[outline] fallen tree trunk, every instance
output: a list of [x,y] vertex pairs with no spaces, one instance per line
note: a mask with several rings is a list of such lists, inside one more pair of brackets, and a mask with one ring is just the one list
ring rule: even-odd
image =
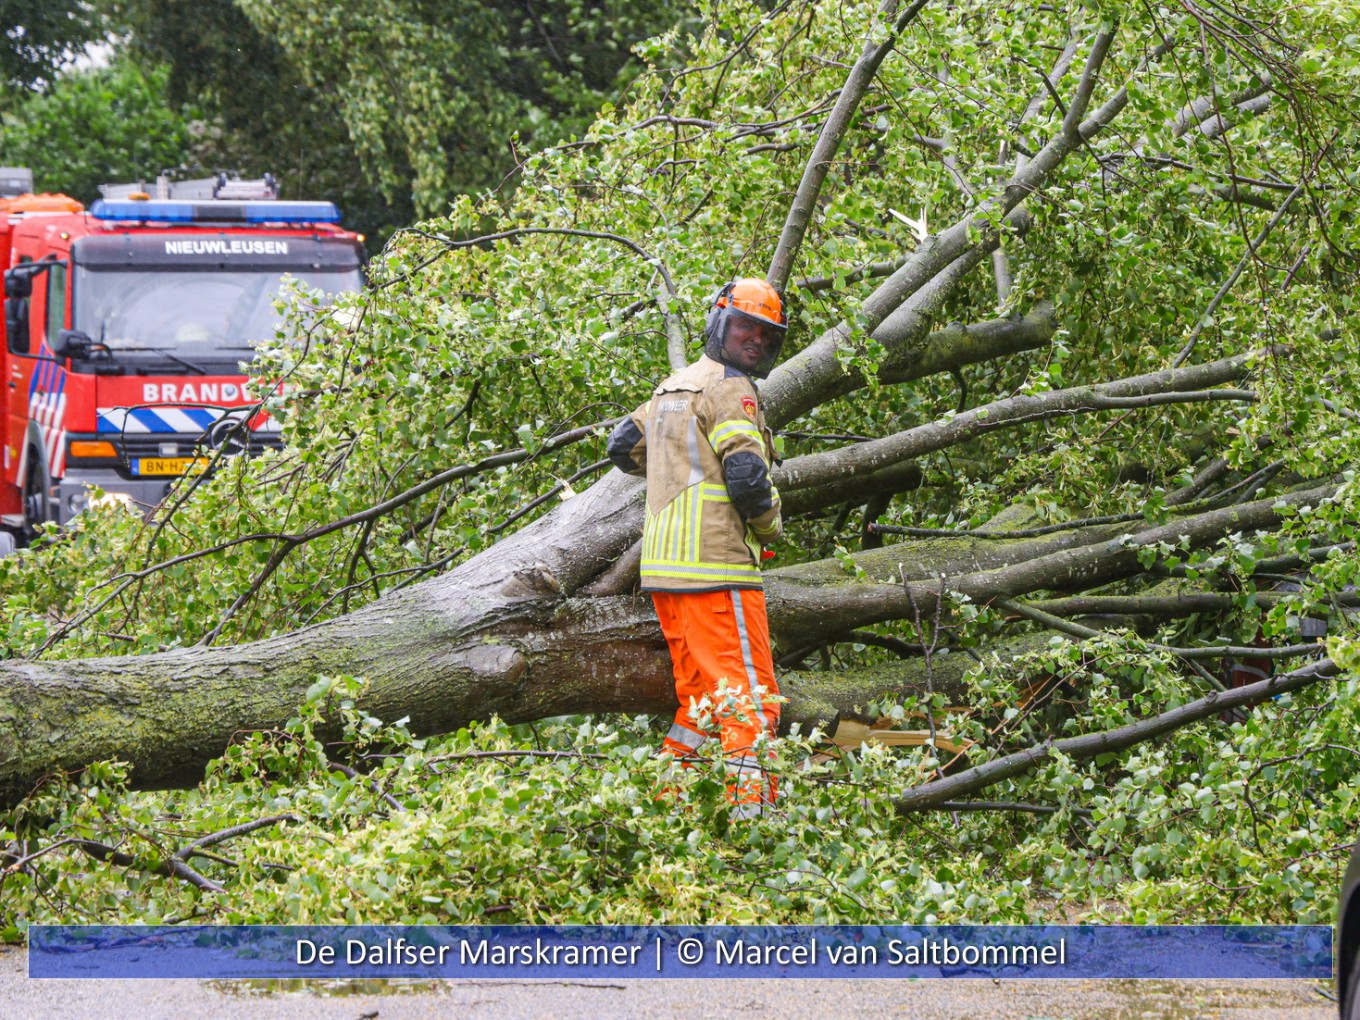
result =
[[[465,588],[443,587],[437,602],[428,591],[406,592],[327,624],[246,646],[193,648],[135,658],[103,658],[2,664],[0,674],[0,804],[14,803],[51,771],[75,769],[107,757],[132,763],[134,785],[151,788],[197,784],[205,766],[241,731],[277,728],[293,715],[317,676],[360,675],[368,681],[360,703],[366,711],[387,721],[407,716],[415,733],[440,733],[495,716],[512,723],[582,712],[671,714],[675,707],[669,656],[648,599],[637,596],[590,599],[491,596]],[[927,692],[927,665],[920,659],[856,672],[785,674],[785,727],[797,723],[805,731],[888,695]],[[976,662],[964,654],[935,654],[929,668],[934,690],[961,692],[961,675]],[[333,739],[340,730],[333,724],[320,735]]]
[[[204,766],[240,731],[278,727],[292,715],[317,675],[360,675],[369,682],[361,704],[379,719],[407,717],[417,733],[445,732],[494,715],[511,723],[583,711],[671,714],[675,705],[668,654],[648,598],[642,597],[570,598],[544,562],[509,574],[477,568],[500,560],[480,558],[433,582],[396,592],[354,613],[296,632],[247,645],[189,648],[145,656],[0,663],[0,803],[12,803],[51,771],[76,769],[97,759],[116,758],[132,763],[137,785],[157,786],[198,783]],[[888,670],[856,679],[842,677],[833,690],[825,678],[790,679],[788,720],[808,724],[902,687],[905,677]],[[779,620],[782,586],[775,573],[770,582],[771,615]],[[575,560],[559,558],[558,570],[572,577]],[[853,594],[852,579],[842,573],[838,589]]]
[[[516,558],[485,554],[433,581],[391,594],[363,609],[310,628],[251,644],[220,648],[203,646],[138,657],[0,663],[0,804],[22,797],[46,774],[113,757],[132,763],[137,785],[196,784],[204,767],[240,731],[278,727],[292,715],[317,675],[354,675],[368,680],[362,707],[381,719],[409,718],[413,731],[437,734],[495,715],[511,723],[581,712],[669,713],[674,710],[668,655],[648,599],[636,595],[578,599],[568,594],[596,569],[599,546],[571,542],[559,531],[556,546],[539,545],[543,557],[515,570]],[[1139,549],[1170,539],[1202,546],[1231,532],[1273,526],[1291,506],[1318,502],[1333,490],[1325,488],[1205,513],[1135,534],[1112,537],[1119,524],[1012,541],[935,539],[861,554],[868,579],[848,575],[839,562],[819,562],[769,572],[767,582],[772,632],[784,647],[820,642],[873,622],[934,614],[937,602],[959,592],[977,603],[1044,590],[1087,587],[1136,573]],[[809,723],[902,687],[902,678],[887,670],[839,680],[788,678],[789,719]],[[577,499],[588,502],[609,480]]]

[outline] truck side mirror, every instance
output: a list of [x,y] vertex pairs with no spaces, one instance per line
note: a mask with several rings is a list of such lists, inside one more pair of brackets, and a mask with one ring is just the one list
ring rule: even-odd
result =
[[32,278],[49,267],[51,263],[26,263],[4,272],[5,316],[8,349],[13,353],[27,355],[30,351],[29,326],[29,299],[32,293]]
[[58,334],[55,342],[51,346],[54,354],[59,357],[73,357],[77,358],[88,356],[93,343],[90,337],[82,331],[62,329]]
[[70,261],[63,259],[47,258],[37,262],[25,262],[4,272],[4,289],[6,298],[27,298],[31,296],[33,278],[50,270],[55,266],[68,266]]
[[30,349],[29,330],[28,298],[8,296],[5,302],[5,323],[8,348],[12,353],[24,355],[28,354]]
[[69,261],[49,258],[38,262],[26,262],[4,272],[5,316],[8,349],[14,354],[30,355],[29,324],[29,299],[32,293],[33,278],[52,269],[56,265],[69,266]]
[[32,277],[36,274],[25,267],[18,267],[4,272],[4,289],[5,297],[11,299],[25,299],[31,296],[32,290]]

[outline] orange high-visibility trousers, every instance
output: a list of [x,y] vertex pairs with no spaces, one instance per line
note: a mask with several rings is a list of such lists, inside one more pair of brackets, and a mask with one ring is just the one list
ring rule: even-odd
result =
[[774,674],[763,590],[732,590],[705,592],[652,592],[653,602],[670,651],[679,706],[661,751],[675,756],[683,767],[710,735],[692,713],[692,705],[707,696],[722,745],[728,773],[728,796],[738,817],[751,817],[776,798],[775,783],[753,749],[759,734],[776,735],[779,717],[778,686]]

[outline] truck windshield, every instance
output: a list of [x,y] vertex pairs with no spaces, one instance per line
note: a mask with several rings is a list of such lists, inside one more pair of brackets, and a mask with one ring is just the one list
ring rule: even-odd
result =
[[76,265],[73,293],[73,326],[114,351],[161,350],[192,358],[220,350],[243,351],[264,340],[272,339],[282,318],[276,307],[284,279],[297,280],[307,289],[321,292],[317,302],[325,306],[336,294],[360,289],[360,271],[349,267],[332,270],[225,269],[212,271],[175,271],[171,269],[98,268]]

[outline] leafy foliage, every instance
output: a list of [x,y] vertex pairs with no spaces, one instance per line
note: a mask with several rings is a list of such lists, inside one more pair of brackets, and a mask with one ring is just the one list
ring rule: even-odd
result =
[[0,50],[0,76],[8,93],[0,102],[0,109],[9,105],[14,90],[36,90],[50,84],[64,65],[88,43],[98,40],[103,35],[104,25],[94,10],[81,0],[51,0],[41,3],[33,3],[26,0],[0,0],[0,25],[4,26]]
[[37,189],[68,194],[88,203],[99,197],[99,184],[152,178],[161,169],[195,161],[194,151],[212,147],[211,128],[194,108],[178,108],[166,98],[167,70],[155,67],[146,73],[122,58],[105,67],[68,73],[54,82],[46,91],[26,97],[0,119],[0,143],[9,162],[32,169]]
[[[1034,394],[1254,351],[1249,398],[1077,414],[990,433],[921,458],[924,483],[886,517],[910,526],[1041,525],[1123,514],[1130,528],[1174,521],[1197,475],[1223,470],[1228,501],[1335,481],[1339,491],[1271,533],[1237,533],[1201,547],[1173,540],[1143,550],[1143,573],[1099,594],[1227,593],[1231,611],[1114,622],[1103,636],[1000,660],[984,653],[1014,622],[965,602],[939,621],[893,620],[875,636],[979,650],[966,717],[920,701],[874,706],[894,720],[922,712],[987,756],[1136,721],[1202,696],[1212,682],[1157,644],[1295,642],[1301,617],[1327,618],[1334,655],[1353,671],[1357,433],[1355,306],[1354,92],[1357,14],[1349,5],[1252,3],[1231,34],[1214,16],[1132,3],[1063,9],[980,2],[925,9],[885,63],[836,160],[800,255],[789,347],[800,351],[844,321],[838,358],[870,375],[866,387],[819,405],[786,427],[789,457],[855,436],[884,436],[1014,392]],[[948,763],[932,751],[868,750],[820,770],[797,767],[811,747],[784,743],[779,814],[741,830],[728,825],[713,774],[691,776],[686,808],[655,800],[654,736],[639,720],[568,719],[529,732],[493,725],[427,742],[363,714],[360,681],[326,680],[287,730],[244,738],[196,792],[127,794],[115,765],[85,777],[86,789],[51,785],[9,827],[9,839],[96,838],[154,866],[179,842],[250,818],[288,814],[297,820],[240,839],[236,865],[204,864],[226,896],[51,852],[5,880],[17,917],[187,917],[202,909],[229,920],[924,921],[1063,919],[1309,921],[1330,916],[1337,867],[1356,826],[1355,681],[1321,685],[1114,757],[1056,761],[989,794],[1020,809],[899,820],[890,798]],[[514,191],[459,197],[448,212],[397,234],[371,268],[372,288],[317,317],[300,293],[292,321],[252,368],[289,441],[286,450],[181,483],[182,505],[150,525],[113,507],[94,512],[51,545],[0,562],[8,653],[74,656],[262,637],[343,612],[481,551],[589,480],[602,458],[600,425],[642,401],[666,368],[667,313],[695,340],[704,301],[722,279],[762,272],[812,144],[867,36],[885,29],[874,4],[719,4],[699,35],[674,30],[637,46],[649,69],[577,139],[529,155]],[[863,306],[885,264],[939,242],[908,227],[958,223],[1060,130],[1094,30],[1119,21],[1093,104],[1128,95],[1114,130],[1093,134],[1027,198],[1028,219],[1001,231],[1010,289],[978,269],[929,310],[933,322],[974,322],[1053,302],[1060,329],[1048,348],[902,386],[878,381],[886,344],[864,327]],[[289,53],[308,52],[313,82],[334,81],[343,44],[363,78],[345,115],[373,160],[404,152],[427,195],[444,194],[451,129],[470,113],[440,90],[441,63],[425,47],[453,47],[394,1],[382,27],[347,7],[309,25],[291,5],[243,8],[274,25]],[[848,506],[793,522],[781,563],[840,554],[856,584],[877,583],[851,554],[860,524]],[[388,92],[372,60],[386,51],[422,67],[410,106],[373,129]],[[290,545],[288,540],[436,479],[455,464],[469,469],[386,513]],[[323,747],[312,729],[322,712],[349,714],[346,746]],[[533,119],[516,104],[479,111],[481,129],[504,132]],[[882,660],[872,644],[843,642],[826,655],[832,667]],[[1070,37],[1077,55],[1064,74],[1052,68]],[[565,758],[446,756],[561,751]],[[678,287],[658,300],[662,265]]]
[[225,126],[224,152],[244,171],[278,174],[293,195],[338,200],[353,228],[385,238],[396,227],[444,210],[455,195],[496,186],[519,160],[515,148],[567,139],[587,126],[599,102],[613,96],[637,70],[628,57],[631,44],[682,19],[687,8],[637,0],[530,4],[482,0],[436,5],[400,0],[330,6],[319,12],[315,4],[212,0],[190,7],[166,0],[108,0],[113,19],[130,33],[132,51],[142,59],[171,66],[171,94],[207,107]]
[[[14,936],[41,922],[157,923],[190,918],[231,923],[743,923],[1015,923],[1053,921],[1326,923],[1334,909],[1337,847],[1360,821],[1354,797],[1342,792],[1320,812],[1306,798],[1308,790],[1350,790],[1357,770],[1346,742],[1357,723],[1354,681],[1329,698],[1286,699],[1240,723],[1132,755],[1116,767],[1056,762],[1002,796],[1041,799],[1051,814],[965,813],[945,827],[930,819],[903,825],[890,808],[893,791],[932,768],[926,750],[904,757],[876,747],[812,769],[797,764],[812,748],[803,740],[780,742],[781,812],[746,826],[728,823],[719,761],[666,780],[652,752],[658,736],[645,719],[567,720],[513,730],[494,724],[427,741],[366,716],[353,699],[363,685],[341,676],[322,680],[285,730],[248,735],[216,763],[198,790],[155,794],[125,792],[118,765],[90,770],[77,785],[50,785],[0,830],[0,839],[20,847],[83,839],[118,849],[135,863],[94,869],[84,853],[48,853],[4,879],[0,928]],[[187,860],[226,891],[214,894],[159,874],[168,858],[195,840],[250,819],[286,818]],[[1095,678],[1089,697],[1104,718],[1121,717],[1132,707],[1114,691],[1118,678]],[[347,716],[346,743],[324,746],[310,731],[324,709]],[[367,769],[362,773],[337,769],[336,758]],[[657,791],[679,785],[681,801]]]

